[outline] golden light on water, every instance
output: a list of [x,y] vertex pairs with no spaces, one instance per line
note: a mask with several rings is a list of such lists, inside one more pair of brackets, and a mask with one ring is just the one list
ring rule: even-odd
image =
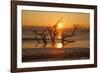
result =
[[62,43],[56,43],[55,48],[62,48],[63,47]]
[[61,39],[63,37],[60,35],[58,35],[58,39]]
[[63,38],[62,37],[61,34],[62,36],[62,32],[58,32],[57,37],[59,39]]

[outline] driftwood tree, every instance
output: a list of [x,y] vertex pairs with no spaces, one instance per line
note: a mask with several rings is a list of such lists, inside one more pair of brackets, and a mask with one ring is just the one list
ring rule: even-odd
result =
[[[41,31],[36,30],[32,30],[33,32],[35,41],[37,41],[37,43],[43,42],[45,44],[43,45],[44,47],[50,42],[48,40],[50,40],[51,45],[52,44],[53,47],[55,45],[55,41],[58,39],[56,39],[58,31],[57,33],[57,27],[60,22],[61,22],[62,18],[62,17],[58,20],[57,21],[55,24],[56,25],[46,27],[45,29],[40,32]],[[77,24],[78,25],[74,24],[73,27],[74,27],[72,32],[69,34],[63,33],[62,31],[61,37],[63,38],[60,39],[62,44],[65,45],[63,44],[70,43],[74,42],[76,41],[66,39],[69,37],[73,37],[74,36],[77,29],[79,29],[79,25]],[[50,38],[50,39],[48,39],[48,35]]]

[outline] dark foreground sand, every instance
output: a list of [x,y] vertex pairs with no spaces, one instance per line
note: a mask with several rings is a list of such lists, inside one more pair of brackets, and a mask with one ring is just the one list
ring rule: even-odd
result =
[[35,48],[37,49],[33,48],[27,48],[29,49],[24,48],[23,50],[22,48],[22,62],[30,62],[34,61],[32,62],[37,61],[48,61],[63,60],[76,60],[85,59],[89,59],[89,53],[90,55],[89,50],[89,48],[68,48],[64,49],[52,48]]

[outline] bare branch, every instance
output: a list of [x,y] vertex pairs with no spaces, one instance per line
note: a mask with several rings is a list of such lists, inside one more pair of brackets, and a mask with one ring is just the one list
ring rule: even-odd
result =
[[75,25],[74,23],[73,27],[74,25],[74,28],[71,34],[62,34],[62,44],[66,43],[65,42],[69,43],[76,42],[72,40],[67,40],[69,39],[66,40],[67,37],[73,37],[75,35],[75,31],[80,28],[78,26],[80,25]]
[[33,30],[33,31],[35,38],[34,38],[39,44],[40,42],[40,41],[37,34],[37,30]]

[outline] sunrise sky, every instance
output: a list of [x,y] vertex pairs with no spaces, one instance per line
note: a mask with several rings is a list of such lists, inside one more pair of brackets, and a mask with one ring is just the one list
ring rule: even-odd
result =
[[79,24],[84,28],[89,28],[90,20],[90,15],[87,13],[77,13],[73,12],[75,13],[69,12],[71,13],[65,12],[67,13],[61,12],[50,12],[36,11],[23,10],[22,13],[22,25],[25,26],[47,26],[48,24],[53,25],[58,21],[56,20],[58,20],[62,17],[61,25],[66,28],[69,28],[73,26],[73,24]]

